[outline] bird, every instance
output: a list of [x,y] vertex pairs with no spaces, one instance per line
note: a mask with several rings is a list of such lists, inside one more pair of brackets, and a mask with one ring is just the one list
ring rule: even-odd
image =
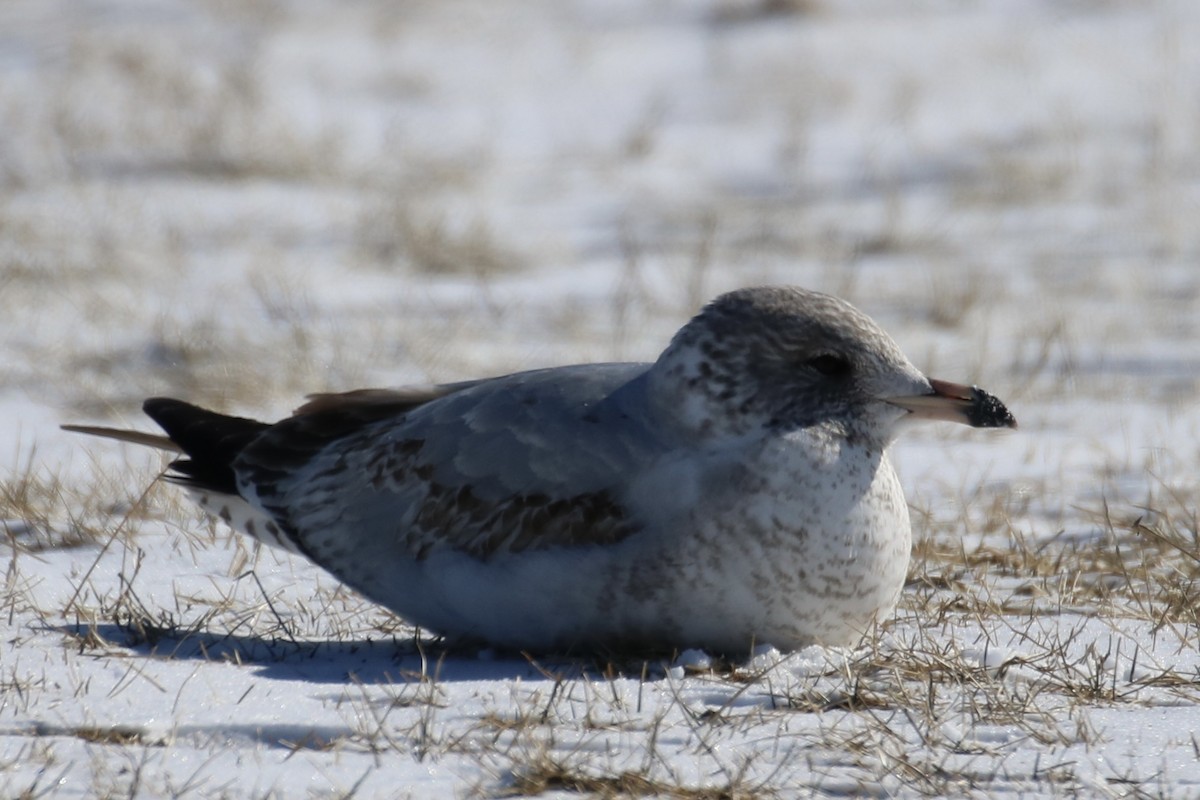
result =
[[305,557],[365,597],[444,640],[514,650],[553,652],[695,649],[740,655],[765,644],[784,650],[855,644],[894,610],[906,582],[912,534],[905,494],[887,452],[899,432],[916,420],[942,420],[979,428],[1016,428],[1016,419],[997,397],[977,387],[926,378],[868,315],[835,296],[791,286],[759,286],[720,294],[681,328],[655,362],[566,365],[449,384],[311,395],[292,415],[273,423],[223,414],[171,398],[148,398],[143,409],[166,434],[83,425],[62,427],[176,452],[163,478],[188,490],[202,509],[252,538]]

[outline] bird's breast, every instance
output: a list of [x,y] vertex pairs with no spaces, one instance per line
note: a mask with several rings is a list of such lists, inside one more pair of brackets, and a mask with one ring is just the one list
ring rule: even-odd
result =
[[751,632],[759,641],[792,647],[814,642],[837,644],[855,641],[877,618],[893,609],[905,580],[911,544],[908,514],[900,484],[884,452],[795,437],[777,440],[744,451],[740,457],[698,468],[690,475],[695,501],[671,544],[678,559],[691,565],[677,574],[680,604],[698,613],[679,623],[685,628],[697,626],[696,635],[717,638],[730,631]]

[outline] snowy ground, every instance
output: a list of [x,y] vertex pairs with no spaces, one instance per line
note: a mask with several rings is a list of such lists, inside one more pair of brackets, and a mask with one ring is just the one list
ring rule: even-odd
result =
[[[0,7],[0,521],[6,534],[0,658],[0,797],[31,797],[859,796],[1200,796],[1197,465],[1200,461],[1200,5],[1190,2],[738,0],[567,1],[6,0]],[[701,301],[730,287],[780,281],[836,292],[875,316],[930,375],[981,384],[1008,401],[1023,426],[1011,434],[923,426],[895,447],[918,531],[910,584],[898,615],[857,651],[761,652],[741,663],[532,660],[501,653],[449,654],[299,560],[249,547],[154,483],[158,457],[58,431],[67,420],[148,427],[136,409],[144,396],[167,393],[266,418],[286,412],[304,392],[449,380],[564,362],[651,358]]]

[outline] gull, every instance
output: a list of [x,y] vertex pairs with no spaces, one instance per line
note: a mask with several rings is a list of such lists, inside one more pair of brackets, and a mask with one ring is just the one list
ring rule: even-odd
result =
[[1001,400],[979,388],[925,378],[878,325],[843,299],[794,287],[756,287],[722,294],[679,330],[656,362],[562,366],[438,386],[314,395],[291,416],[272,424],[218,413],[175,399],[151,398],[143,408],[167,435],[88,426],[65,428],[175,451],[166,479],[187,489],[202,508],[254,539],[304,556],[358,592],[415,625],[453,640],[516,649],[560,651],[582,648],[697,648],[734,655],[766,643],[782,649],[855,643],[895,608],[905,582],[912,545],[906,497],[886,451],[900,430],[915,420],[943,420],[981,428],[1017,427]]

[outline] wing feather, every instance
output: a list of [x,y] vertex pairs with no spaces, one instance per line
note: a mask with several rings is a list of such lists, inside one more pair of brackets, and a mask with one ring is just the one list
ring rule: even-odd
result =
[[[533,372],[462,385],[431,400],[397,411],[406,398],[358,395],[348,399],[350,420],[340,416],[345,403],[323,404],[273,426],[241,454],[235,465],[241,493],[255,500],[295,534],[305,551],[334,572],[339,554],[350,551],[421,560],[448,549],[483,560],[521,551],[614,544],[642,527],[618,492],[627,472],[655,444],[652,435],[627,417],[611,396],[644,371],[644,365],[592,365],[571,376]],[[362,424],[364,409],[382,409],[391,404],[394,412]],[[342,425],[351,430],[331,441],[327,434]]]

